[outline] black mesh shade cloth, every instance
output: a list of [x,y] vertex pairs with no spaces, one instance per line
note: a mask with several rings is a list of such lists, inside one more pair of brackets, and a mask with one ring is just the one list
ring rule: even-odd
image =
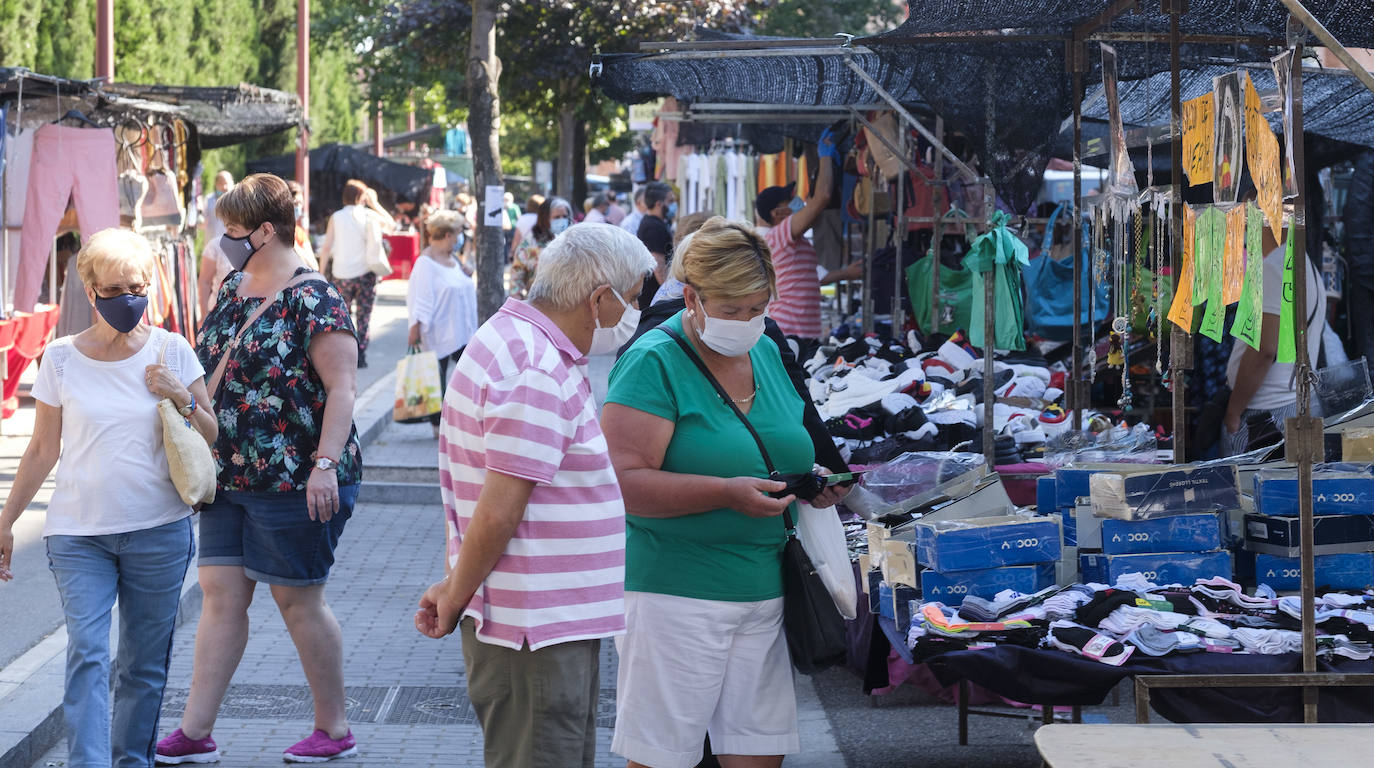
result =
[[[390,192],[396,200],[415,203],[428,202],[434,171],[391,161],[341,144],[331,144],[310,150],[311,199],[311,219],[319,219],[342,207],[341,193],[345,182],[351,179],[358,179],[373,187]],[[295,154],[287,154],[253,160],[246,165],[249,173],[271,173],[286,179],[295,179]]]

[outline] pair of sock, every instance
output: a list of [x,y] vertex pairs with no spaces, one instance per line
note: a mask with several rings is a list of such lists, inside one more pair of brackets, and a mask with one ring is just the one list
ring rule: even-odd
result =
[[1134,651],[1134,647],[1123,643],[1107,635],[1069,621],[1056,621],[1051,624],[1046,640],[1050,646],[1096,661],[1113,666],[1120,666],[1128,660]]

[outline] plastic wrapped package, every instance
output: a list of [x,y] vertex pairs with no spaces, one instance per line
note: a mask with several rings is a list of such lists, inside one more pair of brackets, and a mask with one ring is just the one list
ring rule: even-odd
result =
[[1219,465],[1209,467],[1177,466],[1150,472],[1142,472],[1126,475],[1109,472],[1094,474],[1088,478],[1093,516],[1123,520],[1142,520],[1157,517],[1207,512],[1228,512],[1241,508],[1236,466]]
[[1323,414],[1343,413],[1359,406],[1373,395],[1367,362],[1361,357],[1347,362],[1328,366],[1317,371],[1314,394],[1321,404]]
[[1100,433],[1068,430],[1053,437],[1047,442],[1042,462],[1052,467],[1060,467],[1073,462],[1116,463],[1156,463],[1157,443],[1154,432],[1144,423],[1129,428],[1113,427]]
[[868,519],[907,510],[935,496],[946,495],[956,499],[971,490],[986,471],[985,456],[977,453],[947,452],[910,452],[901,455],[867,472],[845,498],[844,505],[852,511]]

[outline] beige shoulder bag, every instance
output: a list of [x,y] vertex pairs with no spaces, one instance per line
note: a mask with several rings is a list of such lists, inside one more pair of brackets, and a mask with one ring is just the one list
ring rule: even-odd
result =
[[[217,468],[211,450],[204,437],[192,424],[189,418],[181,415],[176,406],[169,398],[163,398],[157,404],[158,412],[161,420],[165,451],[172,481],[184,503],[190,506],[212,502],[216,496]],[[164,366],[168,348],[174,338],[169,334],[162,347],[158,363]]]

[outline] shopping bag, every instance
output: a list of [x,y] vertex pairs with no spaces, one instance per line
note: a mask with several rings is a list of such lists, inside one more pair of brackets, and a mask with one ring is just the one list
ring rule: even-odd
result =
[[364,214],[365,218],[363,225],[365,236],[365,245],[364,256],[366,268],[380,278],[384,278],[392,274],[393,268],[389,260],[389,244],[385,239],[380,222],[375,215]]
[[836,511],[832,506],[818,509],[799,501],[797,533],[814,567],[834,601],[839,614],[851,621],[857,617],[857,588],[845,538],[844,530]]
[[413,423],[427,421],[431,416],[440,412],[442,404],[438,361],[434,351],[410,352],[397,363],[395,398],[392,418],[398,423]]

